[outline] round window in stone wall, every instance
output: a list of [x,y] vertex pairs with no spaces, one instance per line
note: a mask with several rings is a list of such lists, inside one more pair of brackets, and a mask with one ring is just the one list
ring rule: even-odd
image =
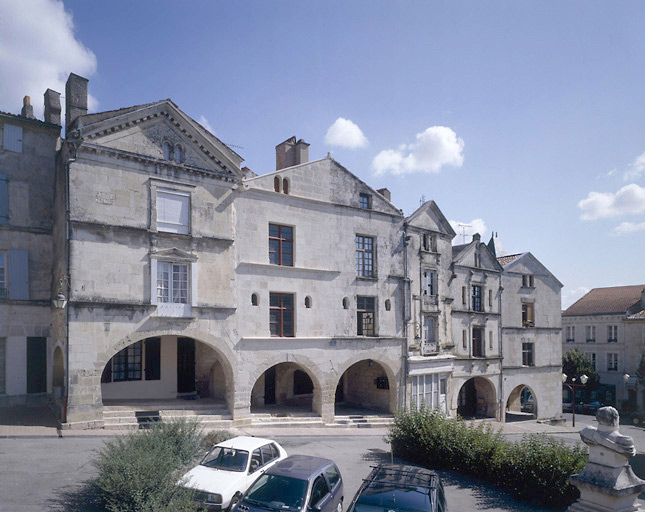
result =
[[252,306],[258,306],[258,301],[259,301],[257,293],[253,293],[251,296],[251,302]]

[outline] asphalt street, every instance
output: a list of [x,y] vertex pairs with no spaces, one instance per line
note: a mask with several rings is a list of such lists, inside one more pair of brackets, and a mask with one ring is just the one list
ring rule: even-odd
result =
[[[37,510],[58,511],[80,511],[97,512],[102,510],[97,503],[95,490],[89,484],[96,473],[91,461],[96,451],[101,448],[106,438],[79,436],[78,437],[8,438],[0,439],[0,512],[32,512]],[[290,454],[307,454],[331,458],[339,465],[345,484],[345,504],[349,503],[361,482],[368,474],[373,464],[390,460],[389,446],[384,442],[381,435],[324,436],[292,436],[276,435],[275,439],[282,444]],[[485,510],[489,512],[526,512],[544,510],[517,501],[499,490],[484,483],[449,472],[440,472],[445,485],[449,508],[453,511],[464,511]]]

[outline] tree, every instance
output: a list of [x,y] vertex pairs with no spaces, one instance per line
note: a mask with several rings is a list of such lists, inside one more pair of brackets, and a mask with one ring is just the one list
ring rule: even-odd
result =
[[644,352],[641,356],[640,362],[636,371],[636,375],[639,383],[641,386],[645,386],[645,354]]
[[581,384],[580,377],[584,374],[588,376],[587,389],[593,389],[597,387],[599,383],[599,379],[598,374],[591,361],[582,353],[577,348],[572,351],[565,352],[563,355],[563,359],[562,363],[563,371],[567,376],[567,383],[570,384],[574,383]]

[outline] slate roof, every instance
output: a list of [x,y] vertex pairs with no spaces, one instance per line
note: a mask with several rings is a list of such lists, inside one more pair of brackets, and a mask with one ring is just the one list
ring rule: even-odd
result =
[[518,254],[509,255],[498,257],[497,260],[500,264],[503,267],[510,263],[520,256],[522,255],[522,253],[518,253]]
[[588,315],[613,314],[624,314],[641,299],[642,290],[645,289],[645,284],[639,285],[599,288],[593,289],[572,305],[563,312],[563,316]]
[[466,244],[464,244],[452,246],[452,253],[453,259],[454,261],[455,257],[459,255],[464,249],[470,245],[470,243]]

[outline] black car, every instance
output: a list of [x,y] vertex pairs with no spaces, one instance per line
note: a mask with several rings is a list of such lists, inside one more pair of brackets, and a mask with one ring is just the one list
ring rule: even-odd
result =
[[370,474],[363,482],[349,507],[347,512],[393,512],[397,511],[416,512],[447,512],[447,507],[442,483],[438,474],[434,471],[414,466],[397,464],[380,464],[374,468]]

